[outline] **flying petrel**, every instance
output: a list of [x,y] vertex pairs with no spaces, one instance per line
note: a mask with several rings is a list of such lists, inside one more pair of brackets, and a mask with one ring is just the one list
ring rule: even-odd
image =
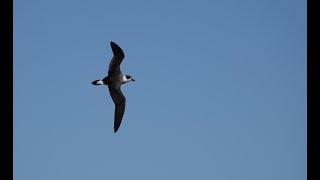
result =
[[122,121],[123,116],[125,109],[126,98],[124,96],[121,91],[121,85],[128,82],[132,81],[136,81],[129,75],[123,74],[120,69],[120,65],[125,56],[121,48],[115,43],[111,41],[110,44],[113,52],[113,56],[109,65],[108,74],[108,76],[107,76],[102,79],[96,80],[91,83],[94,85],[107,85],[111,96],[113,101],[115,105],[114,124],[114,132],[116,133],[119,128]]

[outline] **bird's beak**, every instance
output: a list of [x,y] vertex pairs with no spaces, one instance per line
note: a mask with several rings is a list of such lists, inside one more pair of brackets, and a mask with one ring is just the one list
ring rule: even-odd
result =
[[132,81],[134,81],[136,80],[132,78]]

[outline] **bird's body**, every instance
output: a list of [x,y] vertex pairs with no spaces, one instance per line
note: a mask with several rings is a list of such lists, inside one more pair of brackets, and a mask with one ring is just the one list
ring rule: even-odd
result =
[[122,61],[124,58],[124,54],[122,50],[118,45],[113,42],[110,42],[111,47],[114,55],[109,65],[108,72],[108,76],[107,76],[100,80],[96,80],[91,83],[94,85],[107,85],[109,90],[109,92],[115,105],[114,126],[114,133],[115,131],[116,133],[120,126],[125,109],[126,98],[124,96],[121,91],[121,85],[128,82],[132,81],[136,81],[129,75],[126,75],[121,72],[120,65]]

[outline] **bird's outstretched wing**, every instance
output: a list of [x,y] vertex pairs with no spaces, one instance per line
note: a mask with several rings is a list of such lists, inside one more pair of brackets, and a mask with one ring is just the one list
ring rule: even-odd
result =
[[122,49],[115,43],[111,41],[110,43],[113,53],[114,56],[113,56],[109,65],[108,73],[109,75],[113,73],[120,72],[121,72],[120,67],[120,65],[125,56]]
[[124,115],[126,99],[122,93],[120,87],[116,89],[110,86],[108,86],[109,91],[115,105],[114,123],[114,132],[116,133],[119,128],[122,121],[123,113]]

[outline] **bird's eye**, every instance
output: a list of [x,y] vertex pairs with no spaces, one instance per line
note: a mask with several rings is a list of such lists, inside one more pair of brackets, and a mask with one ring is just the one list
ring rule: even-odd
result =
[[126,78],[129,79],[132,77],[128,75],[127,76],[126,74]]

